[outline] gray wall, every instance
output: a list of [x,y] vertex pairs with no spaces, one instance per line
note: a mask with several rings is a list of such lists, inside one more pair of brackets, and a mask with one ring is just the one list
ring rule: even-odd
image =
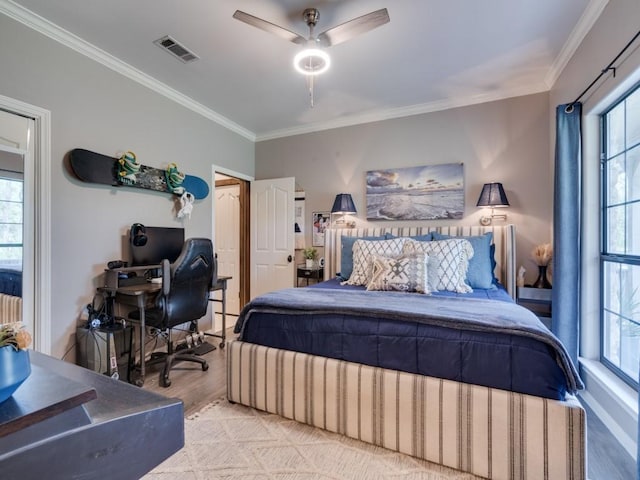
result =
[[[455,109],[256,143],[256,179],[295,176],[297,185],[306,192],[306,225],[310,225],[312,211],[329,211],[337,193],[351,193],[358,210],[357,224],[401,224],[407,222],[366,222],[365,174],[367,170],[460,162],[464,163],[465,191],[465,215],[462,220],[448,222],[468,225],[477,224],[481,215],[489,212],[475,206],[483,183],[502,181],[511,205],[506,211],[509,223],[517,225],[517,262],[526,268],[528,281],[535,281],[537,269],[529,257],[534,245],[550,241],[552,199],[551,164],[549,160],[549,102],[547,93],[543,93]],[[445,223],[441,220],[424,223]],[[310,244],[310,232],[305,243]]]
[[254,166],[254,143],[174,103],[166,98],[0,14],[0,94],[52,111],[52,163],[51,167],[52,215],[52,305],[51,310],[52,354],[60,358],[74,341],[76,321],[83,306],[90,302],[95,288],[101,281],[100,276],[108,261],[128,255],[123,239],[132,223],[137,222],[157,226],[185,226],[187,237],[200,236],[212,238],[212,196],[196,203],[191,219],[183,222],[175,219],[174,200],[169,195],[126,188],[117,189],[81,183],[70,174],[65,163],[65,155],[73,148],[80,147],[111,155],[122,150],[134,150],[140,163],[161,167],[173,161],[185,172],[202,177],[211,183],[212,163],[252,177]]

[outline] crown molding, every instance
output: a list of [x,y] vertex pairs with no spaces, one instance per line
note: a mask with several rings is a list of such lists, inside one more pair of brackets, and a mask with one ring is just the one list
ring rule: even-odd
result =
[[559,54],[554,61],[545,78],[545,82],[550,90],[551,89],[586,36],[602,13],[609,0],[591,0],[585,9],[582,15],[569,36]]
[[251,141],[255,142],[256,138],[255,134],[243,127],[149,75],[141,71],[88,42],[58,26],[44,18],[10,0],[0,0],[0,13],[5,15],[81,54],[181,105],[186,108],[226,128]]
[[545,83],[522,86],[512,89],[495,91],[464,97],[447,99],[411,106],[372,111],[361,115],[343,116],[331,121],[314,123],[302,126],[277,130],[256,135],[256,142],[321,131],[358,125],[363,124],[412,116],[479,104],[493,101],[545,92],[549,90]]

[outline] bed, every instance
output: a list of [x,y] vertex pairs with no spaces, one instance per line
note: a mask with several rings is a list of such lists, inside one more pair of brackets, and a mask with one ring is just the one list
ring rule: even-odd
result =
[[[585,413],[573,394],[583,385],[559,342],[534,320],[530,326],[525,310],[510,300],[515,294],[515,229],[511,225],[500,227],[421,227],[327,230],[325,241],[325,283],[314,288],[275,292],[254,300],[238,319],[239,340],[228,345],[228,396],[229,400],[487,478],[585,479]],[[386,292],[379,294],[356,288],[336,291],[336,274],[344,270],[343,245],[350,243],[355,251],[364,242],[347,242],[343,236],[372,239],[366,246],[385,239],[413,237],[419,243],[437,234],[439,240],[448,237],[491,237],[495,262],[495,277],[502,287],[492,285],[479,295],[507,298],[468,299],[468,292],[456,292],[441,296]],[[535,369],[538,363],[551,365],[551,377],[531,390],[528,382],[514,382],[524,369],[528,379],[548,374]],[[503,313],[513,311],[516,322],[526,322],[522,329],[504,325]],[[502,348],[509,360],[485,360]],[[486,375],[487,370],[510,370],[507,381],[502,375]],[[468,364],[484,365],[474,375],[468,374]],[[455,365],[452,372],[440,370],[445,363]],[[354,261],[353,280],[360,265]],[[459,240],[436,243],[465,244]],[[397,361],[409,358],[413,366]],[[340,327],[339,337],[331,336]],[[421,303],[414,308],[412,298]]]

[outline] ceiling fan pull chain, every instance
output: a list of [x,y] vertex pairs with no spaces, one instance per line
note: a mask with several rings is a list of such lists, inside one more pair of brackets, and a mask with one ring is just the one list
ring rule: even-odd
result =
[[309,91],[310,107],[313,108],[314,106],[314,77],[312,76],[306,76],[305,78],[307,83],[308,93]]

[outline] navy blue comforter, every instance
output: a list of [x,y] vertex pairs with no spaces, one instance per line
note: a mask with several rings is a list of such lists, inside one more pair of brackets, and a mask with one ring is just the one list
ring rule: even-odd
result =
[[[560,400],[583,386],[562,345],[531,312],[514,304],[503,289],[476,290],[471,294],[434,295],[430,296],[392,292],[364,292],[362,288],[334,289],[336,282],[329,281],[314,288],[284,290],[267,294],[255,299],[243,309],[236,325],[240,340],[272,347],[296,351],[380,367],[420,374]],[[463,297],[458,300],[449,297]]]
[[22,295],[22,272],[20,271],[10,269],[0,268],[0,293],[3,293],[9,295],[21,297]]

